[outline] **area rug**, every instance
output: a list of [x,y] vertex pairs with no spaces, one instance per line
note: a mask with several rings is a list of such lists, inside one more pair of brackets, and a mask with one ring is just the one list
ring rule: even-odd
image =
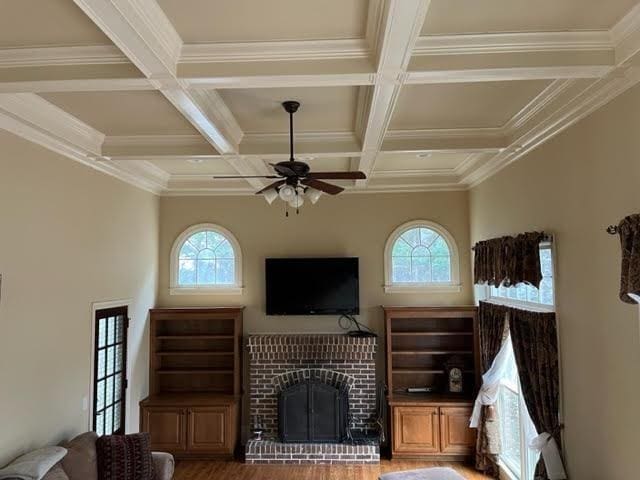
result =
[[431,468],[397,472],[384,474],[379,477],[379,480],[466,480],[462,476],[450,468]]

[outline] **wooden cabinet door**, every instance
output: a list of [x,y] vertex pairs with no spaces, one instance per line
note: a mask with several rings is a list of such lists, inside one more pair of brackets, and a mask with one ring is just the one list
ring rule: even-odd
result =
[[469,454],[473,452],[475,448],[476,436],[476,430],[469,428],[469,419],[473,410],[469,407],[440,407],[440,422],[441,452],[444,454]]
[[226,405],[219,407],[195,407],[189,410],[188,433],[188,450],[193,452],[232,453],[233,448],[232,441],[230,410]]
[[425,406],[413,407],[395,406],[393,410],[394,425],[393,426],[393,452],[396,453],[418,455],[436,453],[439,451],[439,435],[438,408]]
[[144,407],[142,413],[142,430],[150,433],[151,448],[156,451],[177,452],[185,451],[186,447],[186,423],[185,419],[186,413],[184,409],[169,407]]

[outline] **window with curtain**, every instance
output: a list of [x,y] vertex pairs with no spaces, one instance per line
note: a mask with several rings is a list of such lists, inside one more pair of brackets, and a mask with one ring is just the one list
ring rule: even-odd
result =
[[241,256],[239,244],[230,232],[216,225],[210,224],[202,224],[191,227],[181,234],[174,244],[171,255],[171,293],[198,293],[219,291],[225,293],[231,293],[235,290],[239,292],[241,288]]
[[544,243],[540,245],[540,261],[543,278],[540,284],[540,289],[528,284],[520,283],[511,287],[500,286],[499,289],[493,286],[487,287],[489,290],[489,299],[494,298],[500,301],[506,301],[515,305],[525,306],[528,304],[536,305],[553,306],[555,302],[554,297],[554,262],[552,245],[549,243]]

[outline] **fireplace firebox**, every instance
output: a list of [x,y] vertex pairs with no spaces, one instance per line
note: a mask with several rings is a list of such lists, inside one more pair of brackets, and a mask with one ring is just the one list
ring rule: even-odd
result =
[[348,389],[343,386],[335,386],[324,383],[317,379],[309,379],[284,389],[279,393],[278,402],[278,426],[280,441],[287,443],[339,443],[344,441],[348,435],[349,400],[348,395]]

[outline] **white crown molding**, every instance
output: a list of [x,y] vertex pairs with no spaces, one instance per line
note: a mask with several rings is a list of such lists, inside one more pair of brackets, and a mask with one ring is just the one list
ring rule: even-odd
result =
[[182,45],[181,39],[155,0],[113,0],[109,2],[102,0],[74,0],[77,6],[81,8],[84,12],[148,78],[166,78],[174,74]]
[[340,59],[368,58],[371,53],[365,39],[337,39],[332,40],[277,41],[265,42],[223,43],[188,44],[183,45],[179,61],[184,64],[197,63],[282,61]]
[[378,43],[380,36],[380,31],[382,27],[382,22],[384,11],[387,6],[386,0],[369,0],[365,33],[365,38],[371,52],[378,52]]
[[33,67],[71,65],[106,64],[116,64],[129,63],[129,61],[117,47],[109,45],[99,45],[95,46],[42,47],[36,48],[18,48],[0,49],[0,68]]
[[232,89],[286,87],[314,87],[337,86],[350,86],[373,85],[376,80],[376,73],[344,73],[312,74],[308,75],[302,74],[256,75],[234,76],[208,77],[181,77],[180,82],[186,87],[193,89]]
[[418,38],[413,54],[417,56],[434,55],[466,55],[504,53],[513,53],[587,51],[614,50],[614,45],[610,31],[546,32],[470,34],[425,36]]
[[481,128],[466,128],[444,129],[419,129],[387,130],[385,140],[403,140],[426,139],[468,138],[466,137],[485,138],[498,138],[504,136],[508,132],[502,127],[485,127]]
[[122,91],[145,91],[156,90],[157,88],[151,81],[146,78],[105,78],[101,79],[77,79],[55,80],[36,80],[12,82],[4,82],[0,81],[0,93],[36,93],[59,92]]
[[193,90],[188,93],[193,97],[195,102],[204,112],[207,118],[225,133],[225,137],[230,137],[234,144],[232,152],[226,151],[220,153],[230,153],[237,152],[239,143],[241,142],[244,134],[235,118],[216,90]]
[[105,135],[37,95],[28,93],[21,94],[0,94],[0,108],[3,113],[12,117],[17,120],[31,125],[85,151],[88,155],[99,156]]
[[[333,142],[358,141],[354,132],[344,131],[339,132],[301,132],[295,134],[295,140],[296,144],[300,143],[317,142]],[[284,141],[288,143],[289,139],[289,132],[275,133],[255,133],[247,132],[244,136],[244,141],[248,143],[263,144],[281,143]]]
[[511,118],[502,128],[506,133],[510,133],[521,127],[529,121],[538,113],[557,99],[573,82],[572,80],[563,79],[551,82],[541,93],[536,96]]
[[497,173],[508,165],[520,158],[607,103],[636,84],[640,81],[640,69],[630,68],[623,72],[614,72],[603,79],[595,81],[587,89],[581,88],[570,102],[562,102],[554,112],[522,134],[514,138],[511,145],[482,166],[463,177],[461,181],[471,188],[481,183]]
[[454,176],[456,172],[454,168],[431,168],[433,169],[389,170],[379,170],[372,172],[371,177],[372,179],[387,178],[405,178],[426,177],[449,176]]
[[615,46],[615,50],[616,64],[620,65],[624,64],[632,58],[640,49],[640,3],[633,8],[611,29],[611,33]]
[[204,140],[201,135],[193,135],[187,134],[185,135],[142,135],[120,136],[106,136],[103,144],[104,148],[111,147],[145,147],[156,146],[160,147],[179,146],[201,146]]
[[34,94],[1,94],[0,99],[0,128],[8,131],[18,136],[103,173],[107,174],[136,187],[158,195],[167,185],[157,181],[158,175],[162,176],[155,166],[136,167],[132,170],[104,159],[99,154],[104,135]]

